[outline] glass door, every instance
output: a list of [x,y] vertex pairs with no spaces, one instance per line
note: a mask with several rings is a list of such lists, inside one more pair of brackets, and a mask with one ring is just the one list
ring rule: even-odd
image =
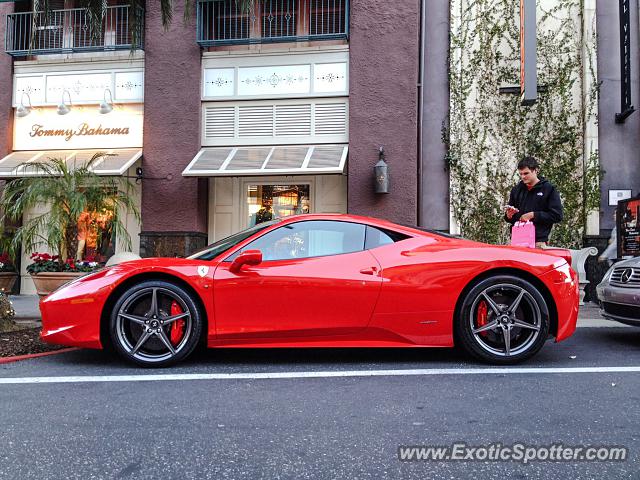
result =
[[296,184],[264,183],[251,182],[246,184],[245,194],[246,210],[247,214],[246,223],[246,227],[250,227],[260,223],[274,219],[286,217],[291,215],[302,214],[311,212],[310,193],[310,184],[301,182]]

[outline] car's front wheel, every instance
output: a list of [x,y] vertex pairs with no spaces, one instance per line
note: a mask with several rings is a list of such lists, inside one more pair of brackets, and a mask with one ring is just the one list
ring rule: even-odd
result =
[[529,358],[541,349],[549,334],[549,311],[546,301],[537,288],[529,282],[519,277],[508,275],[497,275],[483,280],[473,286],[464,299],[456,320],[456,337],[463,348],[472,355],[486,362],[498,364],[513,364]]
[[115,304],[110,317],[110,337],[116,351],[125,359],[142,366],[157,367],[168,366],[186,358],[197,345],[201,334],[203,321],[200,309],[190,294],[178,285],[163,280],[148,280],[135,285],[124,291]]

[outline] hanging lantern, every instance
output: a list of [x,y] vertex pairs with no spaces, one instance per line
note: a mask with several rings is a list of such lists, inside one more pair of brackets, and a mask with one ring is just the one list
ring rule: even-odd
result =
[[389,193],[389,185],[388,166],[385,161],[385,157],[384,148],[380,146],[379,151],[379,159],[377,163],[374,168],[375,180],[375,193]]

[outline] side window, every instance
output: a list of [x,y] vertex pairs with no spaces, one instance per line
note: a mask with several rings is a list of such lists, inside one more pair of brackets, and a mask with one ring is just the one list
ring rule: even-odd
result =
[[376,228],[367,225],[366,230],[366,234],[365,249],[371,249],[396,242],[406,239],[408,236],[398,232]]
[[[303,221],[286,225],[267,233],[244,247],[242,251],[256,249],[261,250],[263,257],[263,261],[293,259],[344,254],[363,250],[365,242],[365,226],[361,224],[345,222],[329,221]],[[227,260],[233,260],[234,255]]]

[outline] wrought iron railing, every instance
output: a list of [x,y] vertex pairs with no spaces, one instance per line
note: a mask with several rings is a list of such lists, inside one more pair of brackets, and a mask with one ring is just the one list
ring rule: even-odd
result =
[[134,42],[136,49],[143,49],[144,14],[138,15],[138,24],[132,27],[130,7],[125,5],[107,7],[100,27],[96,29],[90,21],[87,9],[81,8],[74,9],[54,10],[47,12],[25,12],[8,14],[7,19],[5,43],[6,52],[14,56],[37,55],[73,52],[127,49],[131,49]]
[[235,0],[199,0],[197,7],[197,43],[203,47],[225,45],[287,41],[299,41],[341,39],[348,39],[349,13],[349,0],[255,0],[248,10],[243,10]]

